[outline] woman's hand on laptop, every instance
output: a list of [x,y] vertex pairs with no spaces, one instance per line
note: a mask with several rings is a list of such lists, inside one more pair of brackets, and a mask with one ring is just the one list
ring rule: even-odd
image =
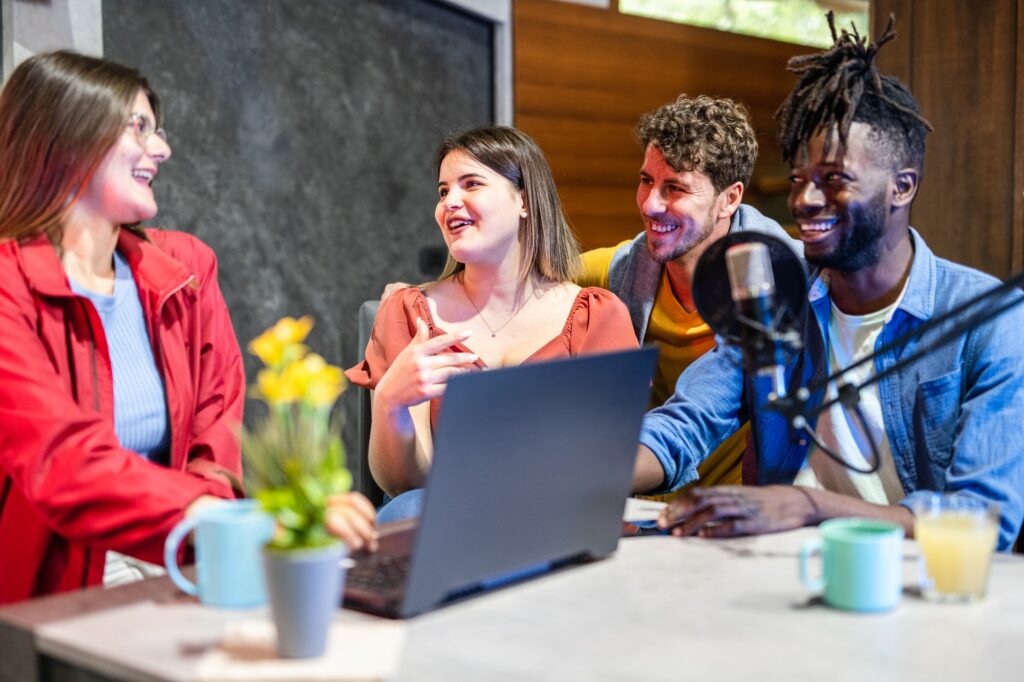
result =
[[371,552],[377,550],[378,536],[376,525],[376,512],[371,502],[359,492],[350,492],[345,494],[328,497],[325,523],[328,531],[343,541],[353,550],[364,549]]

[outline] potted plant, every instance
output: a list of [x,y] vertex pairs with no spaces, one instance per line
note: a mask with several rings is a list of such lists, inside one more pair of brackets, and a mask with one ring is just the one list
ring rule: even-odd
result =
[[343,573],[340,564],[348,550],[325,529],[327,498],[349,491],[352,479],[344,464],[344,453],[337,421],[332,419],[333,408],[346,383],[341,370],[310,351],[303,343],[314,325],[311,317],[285,318],[250,343],[248,349],[264,363],[250,394],[266,403],[267,415],[250,430],[242,430],[246,489],[276,521],[276,532],[264,552],[264,564],[274,621],[278,632],[278,655],[289,658],[302,658],[322,655],[333,614],[340,602]]

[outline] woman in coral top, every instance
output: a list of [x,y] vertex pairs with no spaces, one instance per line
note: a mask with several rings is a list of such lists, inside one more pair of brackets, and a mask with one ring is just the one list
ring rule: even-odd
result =
[[432,456],[432,430],[447,379],[456,373],[635,347],[637,343],[626,307],[614,295],[602,289],[578,287],[571,281],[579,260],[577,244],[564,215],[549,166],[539,146],[528,136],[515,128],[490,126],[463,132],[444,141],[437,151],[438,193],[435,217],[449,250],[448,263],[439,279],[424,286],[403,289],[387,298],[381,306],[363,362],[345,373],[354,384],[374,389],[369,450],[370,467],[376,481],[393,500],[380,512],[379,521],[417,515]]

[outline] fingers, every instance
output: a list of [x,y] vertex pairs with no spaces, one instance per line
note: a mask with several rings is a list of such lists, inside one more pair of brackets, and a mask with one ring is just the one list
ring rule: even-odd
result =
[[698,532],[699,536],[705,538],[722,538],[756,534],[757,530],[754,519],[735,519],[712,524],[701,528]]
[[342,496],[343,501],[349,504],[366,518],[374,520],[376,516],[376,510],[372,503],[366,496],[358,492],[350,492]]
[[699,535],[704,536],[704,530],[723,522],[723,517],[718,509],[712,507],[708,507],[689,517],[678,525],[672,528],[671,534],[678,537],[684,537],[694,535]]
[[328,531],[341,539],[354,550],[363,549],[374,551],[377,547],[378,535],[375,524],[375,511],[371,503],[359,493],[350,493],[343,496],[337,496],[330,499],[325,521]]
[[351,516],[337,512],[328,514],[326,524],[328,531],[346,543],[352,551],[363,549],[371,552],[376,550],[378,541],[376,530],[361,517],[357,516]]
[[424,357],[421,367],[426,370],[442,370],[452,368],[462,368],[467,369],[472,367],[478,358],[477,354],[471,353],[443,353],[435,355]]
[[673,501],[660,515],[658,524],[662,529],[672,528],[672,535],[685,536],[699,534],[704,537],[720,537],[745,533],[748,526],[747,521],[754,518],[759,514],[760,506],[743,494],[742,489],[735,486],[718,487],[693,489],[684,496]]
[[445,353],[435,356],[428,356],[420,359],[419,366],[415,379],[418,385],[418,401],[434,399],[444,394],[448,381],[452,376],[474,370],[477,355],[469,353]]
[[[428,324],[421,318],[417,318],[416,323],[417,331],[410,345],[416,345],[421,352],[426,355],[433,355],[438,354],[450,347],[464,342],[471,337],[471,332],[467,330],[444,334],[431,338]],[[475,354],[472,361],[476,359]]]
[[699,496],[695,494],[694,490],[672,501],[659,515],[657,523],[658,527],[662,529],[667,529],[682,523],[692,515],[702,510],[704,506]]
[[392,408],[409,407],[443,396],[447,382],[452,375],[474,369],[479,356],[468,352],[447,352],[452,346],[469,338],[469,332],[444,334],[431,339],[429,325],[421,318],[417,318],[415,334],[407,347],[399,355],[388,369],[377,386],[377,398],[386,397],[386,404]]
[[461,344],[470,338],[471,334],[467,331],[443,334],[433,338],[429,338],[429,331],[427,338],[420,340],[418,334],[414,342],[418,343],[421,352],[431,355],[438,354],[455,345]]
[[417,333],[413,343],[418,344],[415,363],[418,369],[418,381],[423,386],[425,398],[433,399],[443,394],[447,380],[453,375],[473,369],[478,358],[477,354],[466,352],[445,352],[448,348],[469,338],[470,334],[466,332],[446,334],[430,339],[428,325],[421,319],[417,319]]
[[421,318],[417,318],[416,323],[417,331],[412,342],[421,344],[429,340],[430,336],[429,328],[425,321]]

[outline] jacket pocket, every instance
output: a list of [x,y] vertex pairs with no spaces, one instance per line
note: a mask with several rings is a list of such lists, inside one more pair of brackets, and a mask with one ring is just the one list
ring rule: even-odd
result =
[[917,438],[925,444],[930,458],[940,469],[945,469],[951,461],[957,424],[960,414],[962,371],[958,368],[952,372],[921,383],[917,388],[914,411],[914,421]]

